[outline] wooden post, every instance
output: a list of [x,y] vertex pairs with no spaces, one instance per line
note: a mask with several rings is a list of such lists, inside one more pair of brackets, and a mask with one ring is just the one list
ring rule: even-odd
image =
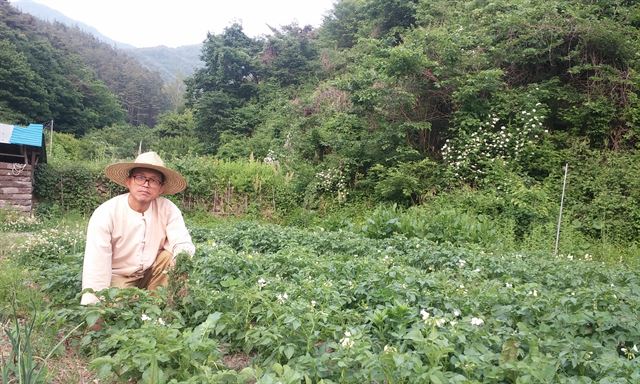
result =
[[53,118],[50,122],[50,156],[53,157],[53,141],[54,125],[54,121]]

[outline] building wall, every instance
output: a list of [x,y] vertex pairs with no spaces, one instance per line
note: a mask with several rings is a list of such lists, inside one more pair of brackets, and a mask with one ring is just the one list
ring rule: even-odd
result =
[[32,166],[29,164],[24,164],[0,162],[0,209],[7,208],[16,209],[23,212],[30,212],[32,208],[32,194],[33,190],[32,183]]

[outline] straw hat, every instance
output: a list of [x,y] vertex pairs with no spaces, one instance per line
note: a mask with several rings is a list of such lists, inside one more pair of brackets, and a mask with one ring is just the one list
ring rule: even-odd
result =
[[105,169],[105,173],[108,178],[118,184],[126,187],[126,180],[129,176],[130,171],[134,168],[145,168],[158,171],[164,175],[164,189],[163,194],[174,194],[180,192],[185,189],[187,185],[186,181],[182,175],[176,171],[166,168],[164,163],[156,152],[151,151],[140,154],[133,162],[124,162],[112,164]]

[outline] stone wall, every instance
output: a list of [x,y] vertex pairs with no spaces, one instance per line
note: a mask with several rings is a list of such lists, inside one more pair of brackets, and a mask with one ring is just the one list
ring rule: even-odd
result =
[[0,209],[5,208],[12,208],[24,212],[30,212],[32,208],[32,166],[28,164],[24,164],[0,162]]

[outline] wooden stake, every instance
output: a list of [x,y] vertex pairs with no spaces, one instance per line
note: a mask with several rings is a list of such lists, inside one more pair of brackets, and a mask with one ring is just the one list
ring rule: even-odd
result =
[[561,224],[563,210],[563,206],[565,194],[567,178],[568,170],[568,163],[566,163],[564,169],[565,170],[564,177],[561,199],[559,215],[557,227],[555,246],[554,252],[554,256],[557,256],[559,244],[559,240]]

